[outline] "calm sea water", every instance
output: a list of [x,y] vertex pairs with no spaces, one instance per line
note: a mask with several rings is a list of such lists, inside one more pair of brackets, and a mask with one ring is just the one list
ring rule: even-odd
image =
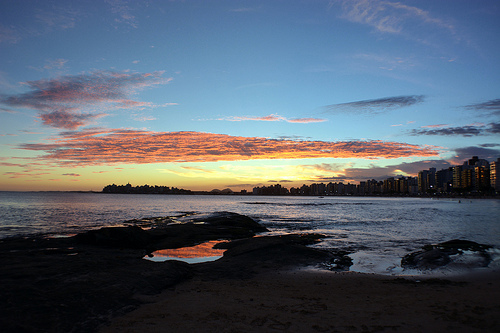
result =
[[500,250],[500,200],[405,198],[313,197],[221,196],[161,195],[130,195],[85,193],[36,192],[0,192],[0,238],[21,235],[29,235],[45,233],[56,234],[73,234],[86,229],[122,224],[126,220],[148,217],[180,215],[185,212],[202,212],[231,211],[252,217],[270,229],[272,234],[280,234],[294,232],[327,234],[328,238],[316,246],[324,248],[340,248],[353,251],[354,271],[396,273],[400,271],[399,262],[402,256],[427,244],[460,238],[493,245]]

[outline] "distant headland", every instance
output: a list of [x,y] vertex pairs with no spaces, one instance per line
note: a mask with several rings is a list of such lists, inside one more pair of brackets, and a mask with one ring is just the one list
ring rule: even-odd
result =
[[184,189],[180,189],[175,187],[160,186],[156,185],[152,186],[149,185],[133,186],[129,183],[125,185],[116,185],[114,184],[105,186],[102,191],[104,193],[109,193],[132,194],[194,194],[193,191],[188,190]]

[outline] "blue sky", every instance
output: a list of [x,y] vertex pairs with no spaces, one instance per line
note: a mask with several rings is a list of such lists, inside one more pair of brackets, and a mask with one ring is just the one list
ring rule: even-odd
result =
[[415,173],[432,166],[439,168],[461,163],[474,154],[491,161],[500,156],[500,56],[500,3],[496,1],[315,1],[23,1],[2,0],[0,8],[0,190],[98,190],[110,183],[154,184],[195,189],[230,188],[236,190],[280,182],[287,187],[322,181],[354,182]]

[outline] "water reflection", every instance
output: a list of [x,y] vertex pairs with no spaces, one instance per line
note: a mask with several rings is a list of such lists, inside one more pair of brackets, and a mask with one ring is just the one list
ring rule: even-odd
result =
[[159,262],[170,260],[180,260],[189,263],[197,263],[210,261],[214,261],[222,257],[225,250],[223,249],[214,249],[215,244],[224,243],[228,241],[214,240],[216,241],[210,241],[193,246],[174,249],[165,249],[156,251],[152,253],[152,257],[148,256],[144,257],[144,258],[152,261]]

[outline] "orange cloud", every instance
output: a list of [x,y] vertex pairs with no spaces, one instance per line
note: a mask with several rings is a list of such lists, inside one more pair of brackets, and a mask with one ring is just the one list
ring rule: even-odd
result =
[[15,179],[25,177],[35,178],[39,178],[41,176],[51,174],[49,173],[44,172],[38,173],[33,173],[28,170],[27,170],[23,172],[7,172],[3,173],[4,176],[8,176],[9,178],[13,178]]
[[137,164],[179,162],[201,162],[234,161],[265,159],[345,158],[395,158],[413,156],[437,156],[437,151],[433,147],[394,142],[386,142],[378,140],[366,141],[341,141],[337,142],[280,140],[255,137],[246,137],[198,132],[159,132],[119,129],[91,129],[87,131],[61,133],[59,137],[52,139],[50,143],[23,144],[20,149],[45,152],[38,158],[61,165],[72,165]]

